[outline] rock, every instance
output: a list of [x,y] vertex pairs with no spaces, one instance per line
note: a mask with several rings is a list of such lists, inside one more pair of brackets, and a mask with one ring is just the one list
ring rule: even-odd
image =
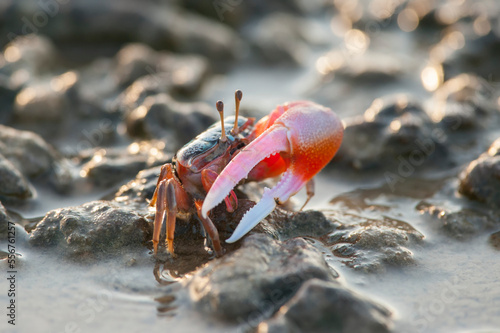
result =
[[[343,262],[352,268],[367,272],[380,272],[385,270],[385,266],[404,266],[414,264],[413,253],[406,247],[413,244],[417,244],[425,237],[408,223],[385,217],[380,220],[375,220],[357,216],[359,222],[351,225],[344,224],[335,231],[327,236],[323,237],[323,241],[332,251],[337,257],[346,258]],[[347,217],[352,220],[353,215]]]
[[162,167],[159,166],[140,171],[137,175],[135,179],[120,187],[120,188],[113,196],[115,201],[131,206],[133,205],[139,208],[144,208],[147,204],[147,200],[151,199],[155,191],[161,168]]
[[266,61],[272,64],[300,65],[304,63],[307,57],[308,49],[302,37],[303,35],[301,29],[303,25],[296,23],[302,19],[284,14],[274,14],[263,18],[250,32],[248,37],[258,54]]
[[326,218],[322,212],[313,210],[294,212],[287,211],[277,208],[274,214],[268,219],[268,223],[275,228],[281,239],[290,239],[294,237],[301,237],[305,236],[312,237],[321,237],[333,231],[338,225],[332,221]]
[[422,202],[416,207],[421,213],[426,214],[438,223],[439,230],[448,236],[461,241],[468,240],[477,235],[479,232],[490,229],[496,225],[495,218],[493,218],[487,214],[476,211],[465,209],[453,212],[426,202]]
[[92,156],[90,160],[83,165],[80,174],[89,179],[97,186],[107,187],[122,181],[127,180],[133,177],[140,171],[146,168],[150,168],[157,165],[161,165],[171,160],[172,155],[164,152],[165,143],[158,141],[149,142],[145,141],[143,142],[135,142],[129,145],[126,150],[118,149],[98,149]]
[[0,196],[11,198],[25,199],[30,197],[33,195],[28,182],[25,178],[13,164],[0,153]]
[[330,2],[323,0],[296,0],[290,1],[276,0],[248,2],[244,1],[216,2],[217,3],[202,2],[194,0],[187,0],[178,4],[189,10],[196,12],[234,27],[240,27],[253,20],[267,14],[278,13],[288,13],[303,16],[310,14],[319,13],[323,10],[330,7]]
[[[166,87],[170,87],[171,81],[169,77],[158,75],[148,75],[138,79],[131,84],[128,88],[123,91],[113,103],[112,108],[115,111],[125,115],[128,117],[132,111],[141,105],[147,97],[159,95],[164,93]],[[141,114],[132,115],[132,119],[140,118]],[[131,133],[135,133],[134,131],[130,131]]]
[[190,298],[196,308],[210,316],[215,316],[233,322],[245,323],[254,320],[258,322],[270,316],[289,300],[305,281],[315,278],[327,281],[334,281],[335,276],[324,260],[320,252],[302,239],[294,239],[280,243],[266,235],[258,234],[252,234],[245,238],[240,249],[219,259],[215,260],[196,272],[186,285],[189,291]]
[[54,188],[60,191],[64,191],[71,186],[72,178],[69,166],[65,160],[48,144],[37,134],[27,131],[22,131],[12,128],[6,126],[0,125],[0,153],[14,165],[25,178],[37,178],[46,175],[49,181]]
[[384,53],[371,51],[369,52],[363,52],[354,56],[347,58],[345,54],[345,50],[334,50],[320,57],[317,61],[317,68],[322,76],[329,77],[333,77],[343,79],[349,81],[349,83],[357,86],[366,85],[371,86],[397,81],[403,73],[403,60],[398,59],[393,55],[389,55]]
[[446,166],[451,162],[447,160],[447,149],[440,141],[444,139],[444,133],[438,129],[420,105],[405,95],[399,95],[380,99],[376,99],[361,119],[356,119],[346,126],[342,145],[338,153],[340,160],[346,162],[353,167],[361,170],[382,168],[386,170],[395,170],[402,171],[396,176],[403,177],[411,176],[417,168],[427,165],[435,165]]
[[[128,42],[141,42],[158,49],[167,49],[184,53],[197,53],[205,55],[214,61],[226,62],[236,58],[240,42],[238,36],[229,28],[221,23],[209,20],[201,16],[184,11],[168,3],[158,3],[154,1],[147,1],[140,3],[128,0],[111,0],[104,3],[97,0],[78,0],[57,4],[57,9],[52,9],[57,13],[64,10],[64,15],[53,15],[47,18],[47,22],[42,26],[36,26],[31,18],[36,17],[41,13],[46,14],[39,6],[36,0],[28,0],[21,2],[10,2],[0,8],[0,18],[4,20],[0,30],[1,42],[5,42],[5,38],[12,39],[27,32],[42,33],[57,43],[60,48],[67,46],[82,45],[88,49],[101,45],[115,45]],[[73,57],[85,60],[88,54],[82,53],[78,47],[77,52],[73,51]],[[26,20],[16,19],[24,16]]]
[[170,96],[163,94],[147,97],[142,104],[135,109],[126,117],[127,129],[132,136],[144,136],[148,138],[164,138],[177,140],[175,150],[179,149],[197,135],[206,130],[210,125],[216,121],[214,109],[203,103],[183,103],[173,100]]
[[391,314],[389,310],[365,297],[329,281],[323,281],[316,279],[311,279],[304,283],[296,295],[281,308],[274,317],[260,324],[257,329],[257,333],[298,332],[357,332],[362,333],[389,332],[392,325]]
[[476,76],[469,74],[461,74],[445,82],[434,94],[434,105],[431,115],[433,119],[449,132],[461,131],[469,129],[487,127],[489,118],[498,113],[498,106],[493,91],[486,81]]
[[10,83],[16,87],[20,87],[32,77],[47,73],[54,69],[58,61],[58,54],[54,45],[49,39],[41,35],[35,34],[28,34],[30,35],[20,36],[10,41],[4,48],[3,55],[6,61],[5,65],[0,68],[0,73],[10,76]]
[[489,238],[489,242],[492,247],[497,250],[500,250],[500,231],[494,233],[492,233]]
[[59,246],[66,254],[80,256],[90,256],[102,254],[119,253],[126,248],[142,247],[144,243],[150,240],[152,235],[151,227],[142,214],[135,209],[120,206],[116,203],[107,201],[94,201],[80,206],[57,209],[47,213],[32,232],[30,236],[31,245],[40,247]]
[[[0,123],[3,124],[7,123],[12,117],[14,101],[20,89],[16,87],[10,82],[9,76],[0,73]],[[0,54],[0,63],[2,60]]]
[[482,154],[479,158],[471,162],[461,174],[460,177],[460,182],[458,190],[460,193],[472,199],[487,203],[497,207],[500,203],[500,156],[498,149],[500,139],[497,139],[487,152]]
[[0,237],[2,237],[2,239],[5,239],[7,235],[8,229],[8,216],[4,206],[3,206],[1,202],[0,203]]
[[[491,28],[492,21],[486,16],[479,16],[474,20],[470,20],[466,23],[460,25],[456,25],[445,32],[440,42],[431,49],[430,56],[431,62],[438,63],[442,65],[445,78],[452,77],[461,73],[474,73],[486,79],[497,77],[500,73],[494,59],[500,55],[499,49],[500,45],[500,31]],[[483,19],[483,24],[491,26],[487,31],[486,27],[478,35],[478,23],[476,23],[477,18]]]
[[60,121],[73,109],[71,101],[69,97],[70,91],[77,80],[77,75],[73,72],[68,72],[60,76],[40,81],[29,81],[26,85],[19,93],[16,97],[14,108],[14,115],[15,121],[20,123],[49,122],[56,122]]
[[191,95],[197,92],[208,75],[209,69],[207,60],[203,57],[195,55],[185,55],[179,56],[166,52],[156,52],[145,45],[141,44],[129,44],[121,49],[116,56],[116,68],[115,70],[118,82],[122,86],[128,86],[141,77],[151,75],[161,84],[157,92],[172,92],[187,95]]

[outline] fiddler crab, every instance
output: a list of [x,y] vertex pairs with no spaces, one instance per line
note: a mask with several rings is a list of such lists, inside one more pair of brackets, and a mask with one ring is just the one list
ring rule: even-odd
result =
[[223,252],[217,229],[209,217],[209,211],[223,201],[228,212],[236,211],[239,201],[232,189],[242,181],[257,181],[282,174],[281,179],[272,189],[265,188],[262,199],[245,214],[230,238],[226,239],[227,244],[236,242],[273,211],[277,205],[285,202],[306,185],[307,198],[302,209],[314,194],[314,185],[313,178],[335,155],[341,144],[343,136],[343,126],[339,118],[331,109],[309,101],[298,101],[286,103],[277,107],[271,113],[255,123],[255,119],[238,116],[242,92],[238,89],[235,93],[235,116],[224,119],[222,101],[217,101],[216,105],[221,121],[213,125],[179,150],[171,163],[162,166],[157,185],[149,206],[156,206],[154,223],[153,244],[155,254],[157,253],[161,227],[166,214],[166,247],[169,254],[174,255],[174,233],[177,216],[196,213],[211,240],[216,256],[221,256]]

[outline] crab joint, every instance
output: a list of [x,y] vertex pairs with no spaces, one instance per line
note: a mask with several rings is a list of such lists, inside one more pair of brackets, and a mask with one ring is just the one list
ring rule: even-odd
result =
[[224,103],[220,100],[216,102],[216,107],[219,113],[221,121],[221,136],[220,140],[221,142],[225,142],[227,140],[225,131],[224,122]]

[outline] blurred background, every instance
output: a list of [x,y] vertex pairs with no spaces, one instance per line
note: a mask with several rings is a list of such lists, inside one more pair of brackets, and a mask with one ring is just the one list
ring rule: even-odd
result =
[[[214,103],[219,99],[226,101],[226,114],[233,113],[234,89],[243,90],[242,114],[259,117],[268,113],[277,105],[291,100],[308,99],[330,107],[338,113],[348,127],[343,147],[338,156],[355,170],[371,169],[387,157],[397,164],[397,154],[414,149],[410,142],[419,137],[433,137],[434,142],[442,143],[444,137],[454,142],[452,127],[484,129],[491,119],[487,115],[498,108],[500,35],[499,7],[496,1],[428,0],[334,0],[254,1],[230,0],[199,1],[121,0],[3,0],[0,8],[0,123],[39,134],[61,154],[77,165],[76,171],[61,164],[54,186],[60,190],[71,187],[71,173],[97,178],[110,175],[107,181],[95,180],[106,186],[132,176],[144,167],[158,165],[171,158],[172,154],[217,119]],[[380,128],[348,126],[360,123],[363,113],[370,121],[385,108],[400,109],[399,113],[418,114],[401,127],[401,120],[384,125],[398,137],[401,144],[386,156],[373,153],[373,147],[365,145],[372,140],[362,135],[381,136]],[[476,156],[489,145],[496,134],[492,134],[465,157]],[[461,159],[450,164],[464,163]]]

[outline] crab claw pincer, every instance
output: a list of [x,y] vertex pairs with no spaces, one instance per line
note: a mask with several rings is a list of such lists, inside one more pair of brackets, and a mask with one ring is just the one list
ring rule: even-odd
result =
[[[311,102],[295,102],[280,116],[260,135],[237,154],[222,171],[213,184],[204,201],[202,208],[202,214],[205,218],[208,212],[226,198],[230,192],[242,179],[247,178],[254,167],[271,159],[278,152],[283,159],[287,167],[280,180],[272,189],[266,188],[260,201],[246,213],[230,238],[225,241],[231,243],[237,241],[247,233],[274,210],[277,203],[283,203],[295,194],[325,166],[333,158],[340,146],[343,135],[343,125],[335,113],[330,109]],[[258,177],[265,178],[265,174]]]

